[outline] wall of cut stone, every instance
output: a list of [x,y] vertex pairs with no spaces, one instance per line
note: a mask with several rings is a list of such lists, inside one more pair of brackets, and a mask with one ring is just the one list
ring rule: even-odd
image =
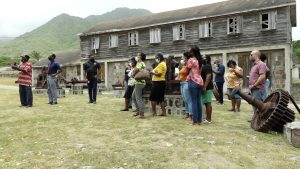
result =
[[300,102],[300,83],[292,83],[291,88],[291,93],[290,93],[294,98],[296,101]]

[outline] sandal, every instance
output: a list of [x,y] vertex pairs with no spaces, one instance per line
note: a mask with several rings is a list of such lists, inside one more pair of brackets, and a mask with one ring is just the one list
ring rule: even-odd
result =
[[139,115],[134,118],[138,119],[144,119],[144,116],[143,115]]
[[133,118],[134,117],[140,116],[139,115],[138,111],[137,113],[133,114]]
[[192,116],[188,116],[190,117],[186,118],[187,121],[192,121]]

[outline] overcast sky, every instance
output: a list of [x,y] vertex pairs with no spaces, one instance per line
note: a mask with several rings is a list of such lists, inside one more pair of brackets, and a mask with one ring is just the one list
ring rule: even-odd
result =
[[[62,13],[66,13],[70,15],[82,17],[86,17],[90,15],[100,15],[107,12],[112,10],[118,7],[141,8],[147,9],[155,13],[165,11],[172,10],[204,4],[218,2],[222,0],[154,0],[148,1],[150,0],[4,0],[1,2],[0,19],[0,37],[15,37],[20,35],[26,32],[29,32],[45,23],[50,20],[54,17]],[[300,26],[293,29],[293,35],[294,39],[300,39]],[[298,26],[300,23],[300,0],[297,0],[297,12]]]

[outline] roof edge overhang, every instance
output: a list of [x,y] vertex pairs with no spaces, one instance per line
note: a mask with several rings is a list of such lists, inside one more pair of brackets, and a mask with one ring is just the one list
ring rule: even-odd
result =
[[226,16],[231,15],[237,15],[237,14],[253,12],[257,11],[266,10],[283,7],[290,6],[295,7],[295,18],[296,16],[296,2],[292,2],[284,4],[262,8],[248,10],[233,12],[227,13],[220,15],[212,15],[208,16],[196,17],[188,19],[184,19],[175,21],[165,22],[147,25],[141,26],[133,27],[118,29],[113,29],[102,31],[92,32],[86,33],[82,33],[76,34],[80,37],[83,37],[95,35],[100,34],[111,33],[125,31],[129,31],[138,29],[142,29],[152,27],[163,25],[165,25],[177,23],[191,21],[195,20],[206,19],[210,18]]

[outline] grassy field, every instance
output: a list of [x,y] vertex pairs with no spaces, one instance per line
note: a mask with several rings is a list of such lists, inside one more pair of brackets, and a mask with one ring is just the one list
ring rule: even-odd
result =
[[282,135],[277,133],[266,134],[253,131],[247,121],[251,116],[251,106],[242,104],[243,113],[235,113],[224,111],[229,108],[229,102],[222,106],[213,105],[213,123],[209,125],[193,126],[179,117],[158,117],[152,118],[148,112],[145,119],[138,120],[132,118],[132,112],[119,112],[123,104],[123,99],[116,99],[109,95],[99,95],[97,104],[87,104],[87,96],[76,96],[68,95],[64,98],[58,100],[59,104],[54,106],[46,104],[48,100],[45,96],[34,96],[34,108],[19,108],[19,102],[17,90],[0,90],[0,168],[35,169],[45,168],[67,169],[72,168],[77,169],[89,166],[93,168],[140,169],[177,169],[218,168],[265,168],[280,169],[287,168],[292,169],[300,168],[300,161],[290,159],[300,155],[300,150],[288,145]]
[[0,80],[0,85],[7,85],[12,86],[16,86],[18,85],[14,82],[18,79],[16,78],[11,78],[5,77],[7,78],[1,77]]

